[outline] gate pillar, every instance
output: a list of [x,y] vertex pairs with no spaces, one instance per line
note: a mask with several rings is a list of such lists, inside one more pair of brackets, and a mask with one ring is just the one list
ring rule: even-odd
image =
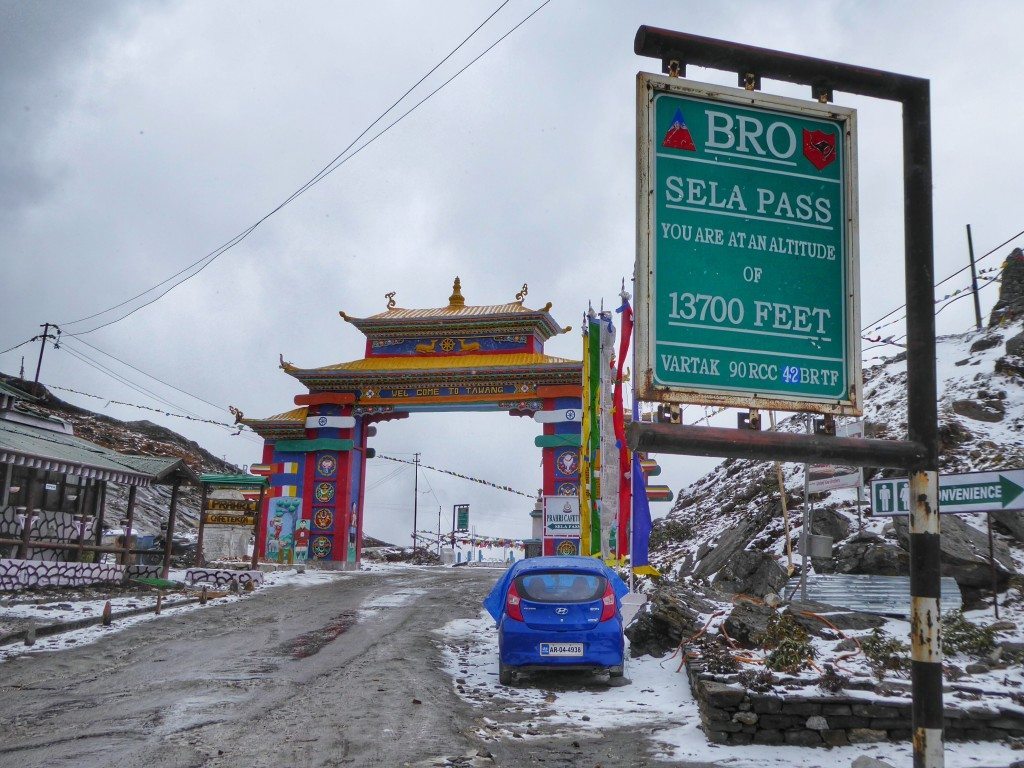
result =
[[[543,434],[535,439],[535,444],[542,449],[543,476],[543,495],[549,496],[579,497],[579,482],[582,402],[580,386],[538,387],[538,394],[542,396],[543,410],[534,417],[543,424]],[[580,535],[578,529],[573,535],[543,535],[543,554],[548,555],[580,554]]]

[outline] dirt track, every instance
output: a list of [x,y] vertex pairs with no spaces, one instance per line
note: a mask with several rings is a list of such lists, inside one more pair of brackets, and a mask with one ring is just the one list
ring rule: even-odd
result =
[[668,765],[648,759],[646,738],[626,730],[588,736],[481,741],[476,733],[485,716],[498,722],[515,716],[499,707],[473,706],[459,698],[441,664],[440,636],[433,632],[451,619],[478,616],[482,597],[498,575],[494,570],[426,568],[346,576],[319,586],[273,588],[250,599],[142,623],[75,650],[23,656],[0,665],[0,766],[124,766],[147,768],[194,766],[339,766],[471,765],[618,766]]

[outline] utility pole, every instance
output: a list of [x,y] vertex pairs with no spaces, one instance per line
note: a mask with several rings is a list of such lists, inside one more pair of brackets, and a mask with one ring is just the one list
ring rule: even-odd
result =
[[442,512],[442,508],[439,504],[438,511],[438,529],[437,552],[439,559],[441,555],[441,543],[442,535],[441,526]]
[[969,255],[971,274],[971,283],[975,308],[977,330],[981,330],[982,326],[982,320],[980,306],[974,253],[971,227],[968,223],[966,227],[969,250]]
[[414,516],[412,534],[412,546],[415,551],[417,540],[417,533],[418,501],[418,472],[420,452],[415,452],[414,457]]
[[56,340],[59,337],[50,335],[49,330],[52,324],[46,323],[41,326],[44,329],[43,334],[35,338],[40,339],[41,345],[35,376],[34,383],[38,384],[40,375],[43,356],[45,349],[45,344],[48,339],[52,339]]

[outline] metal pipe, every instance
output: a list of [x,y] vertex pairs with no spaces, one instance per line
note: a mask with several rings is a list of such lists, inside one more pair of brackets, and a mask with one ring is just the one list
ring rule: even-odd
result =
[[986,513],[990,568],[991,574],[994,614],[994,618],[999,620],[998,587],[997,572],[994,554],[994,544],[991,520],[991,512]]
[[777,432],[758,432],[726,428],[671,424],[634,423],[627,426],[627,440],[631,450],[703,456],[745,458],[776,461],[848,463],[857,466],[905,468],[920,463],[925,455],[924,446],[908,441],[850,438]]
[[892,100],[902,100],[922,84],[926,87],[928,80],[890,72],[715,39],[676,31],[641,25],[635,37],[634,50],[637,55],[661,58],[666,73],[668,61],[677,60],[682,68],[689,64],[745,74],[752,73],[759,79],[767,78],[794,83],[811,85],[821,89],[836,90]]

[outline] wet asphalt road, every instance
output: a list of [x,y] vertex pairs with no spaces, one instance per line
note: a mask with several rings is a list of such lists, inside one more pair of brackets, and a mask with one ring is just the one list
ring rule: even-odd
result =
[[481,741],[476,733],[485,716],[499,723],[509,714],[460,700],[442,666],[441,637],[433,632],[452,619],[479,616],[481,599],[499,574],[491,569],[424,568],[350,575],[318,586],[286,586],[267,590],[249,599],[141,623],[84,647],[52,653],[27,654],[0,665],[0,768],[120,766],[124,768],[378,766],[669,766],[649,758],[647,739],[633,732],[606,731],[603,735]]

